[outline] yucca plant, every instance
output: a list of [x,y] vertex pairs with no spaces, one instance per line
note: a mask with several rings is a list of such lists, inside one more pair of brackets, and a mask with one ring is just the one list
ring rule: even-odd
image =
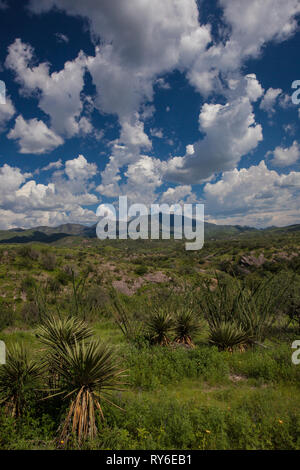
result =
[[193,347],[194,345],[192,339],[194,335],[200,328],[200,323],[194,313],[193,309],[183,309],[176,313],[174,330],[175,334],[175,342]]
[[48,315],[37,329],[36,335],[39,340],[49,348],[54,348],[61,343],[65,343],[69,345],[73,345],[81,341],[86,340],[94,334],[85,322],[77,317],[70,317],[62,318],[52,315]]
[[61,318],[54,315],[48,315],[37,329],[36,335],[40,342],[46,346],[46,356],[48,364],[48,385],[50,389],[56,388],[58,386],[59,376],[55,370],[54,364],[58,354],[57,349],[61,344],[65,344],[72,346],[82,341],[87,340],[91,337],[93,333],[92,331],[85,322],[77,317],[65,317]]
[[245,344],[249,341],[249,337],[247,333],[245,333],[239,325],[233,322],[226,322],[222,321],[217,325],[212,326],[210,329],[209,338],[209,342],[213,345],[218,346],[219,350],[228,351],[232,352],[234,348],[238,346],[242,351]]
[[173,332],[174,326],[174,321],[172,316],[167,310],[163,309],[159,309],[151,314],[150,318],[146,323],[146,331],[151,343],[153,344],[164,345],[162,346],[168,345],[171,341],[170,337]]
[[122,380],[124,376],[124,370],[120,369],[116,362],[113,352],[109,347],[93,340],[87,344],[83,342],[75,344],[71,346],[66,343],[57,344],[56,353],[53,357],[52,366],[60,378],[57,389],[51,396],[61,395],[65,399],[70,401],[68,409],[67,415],[61,427],[60,440],[66,442],[72,433],[77,437],[79,444],[85,439],[89,438],[94,439],[97,433],[96,420],[96,413],[99,412],[102,419],[104,419],[103,411],[101,403],[105,401],[112,405],[117,406],[108,399],[112,391],[121,390]]
[[27,399],[29,394],[40,388],[40,382],[43,372],[44,367],[42,363],[38,363],[30,357],[28,352],[23,345],[16,344],[9,347],[6,356],[6,363],[0,366],[0,404],[4,405],[7,411],[14,417],[19,418],[23,413],[26,407]]

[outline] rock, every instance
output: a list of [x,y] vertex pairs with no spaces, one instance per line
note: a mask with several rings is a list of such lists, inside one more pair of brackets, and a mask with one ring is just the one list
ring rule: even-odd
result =
[[257,259],[255,256],[251,255],[243,255],[240,260],[240,264],[243,266],[254,266],[258,267],[263,265],[267,260],[262,252]]

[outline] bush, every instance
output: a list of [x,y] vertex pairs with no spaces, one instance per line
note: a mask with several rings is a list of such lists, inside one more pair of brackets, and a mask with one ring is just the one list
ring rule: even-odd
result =
[[130,383],[135,387],[140,387],[144,389],[151,390],[161,385],[166,385],[170,383],[179,383],[184,377],[193,378],[198,378],[213,383],[219,380],[222,382],[227,380],[229,373],[229,368],[227,363],[215,347],[205,347],[194,349],[186,349],[182,346],[175,349],[155,347],[140,349],[130,346],[125,357],[129,371]]
[[46,270],[51,271],[55,269],[56,265],[56,257],[54,253],[47,253],[47,252],[43,254],[41,258],[41,266]]
[[142,265],[135,268],[134,273],[138,275],[139,276],[141,276],[147,273],[148,272],[148,268],[146,266]]
[[12,308],[12,306],[2,301],[0,303],[0,331],[8,327],[13,325],[15,321],[15,314]]
[[39,307],[36,303],[37,302],[26,302],[23,306],[20,313],[22,321],[29,325],[33,326],[39,322],[41,318],[41,313]]
[[19,249],[18,251],[21,257],[28,258],[33,261],[34,261],[38,260],[39,256],[39,252],[29,245],[25,245],[20,248]]
[[293,384],[296,384],[300,382],[300,367],[293,364],[291,360],[292,349],[287,345],[280,345],[276,349],[264,350],[257,348],[247,351],[243,354],[235,354],[228,356],[229,365],[234,372],[259,381],[260,382],[272,382],[277,384],[281,382]]

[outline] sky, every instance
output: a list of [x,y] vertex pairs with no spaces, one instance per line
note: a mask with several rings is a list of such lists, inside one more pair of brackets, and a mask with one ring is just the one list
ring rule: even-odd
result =
[[6,101],[0,100],[0,230],[17,227],[56,226],[65,223],[93,224],[97,222],[96,210],[99,204],[116,203],[120,195],[126,195],[131,203],[204,204],[206,221],[220,224],[234,224],[258,227],[282,226],[300,223],[300,105],[293,100],[292,82],[300,79],[300,0],[114,0],[0,0],[0,79],[6,86]]

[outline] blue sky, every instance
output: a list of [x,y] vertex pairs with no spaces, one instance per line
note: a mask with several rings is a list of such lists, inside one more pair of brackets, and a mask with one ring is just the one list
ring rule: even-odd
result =
[[206,218],[210,222],[249,225],[259,227],[300,223],[300,107],[292,102],[292,82],[300,78],[299,50],[300,42],[300,2],[296,0],[218,0],[100,0],[32,0],[28,1],[0,0],[0,79],[6,84],[6,103],[0,106],[0,229],[46,225],[54,226],[68,222],[91,224],[96,222],[95,210],[100,203],[113,202],[121,195],[127,195],[131,202],[158,203],[204,203]]

